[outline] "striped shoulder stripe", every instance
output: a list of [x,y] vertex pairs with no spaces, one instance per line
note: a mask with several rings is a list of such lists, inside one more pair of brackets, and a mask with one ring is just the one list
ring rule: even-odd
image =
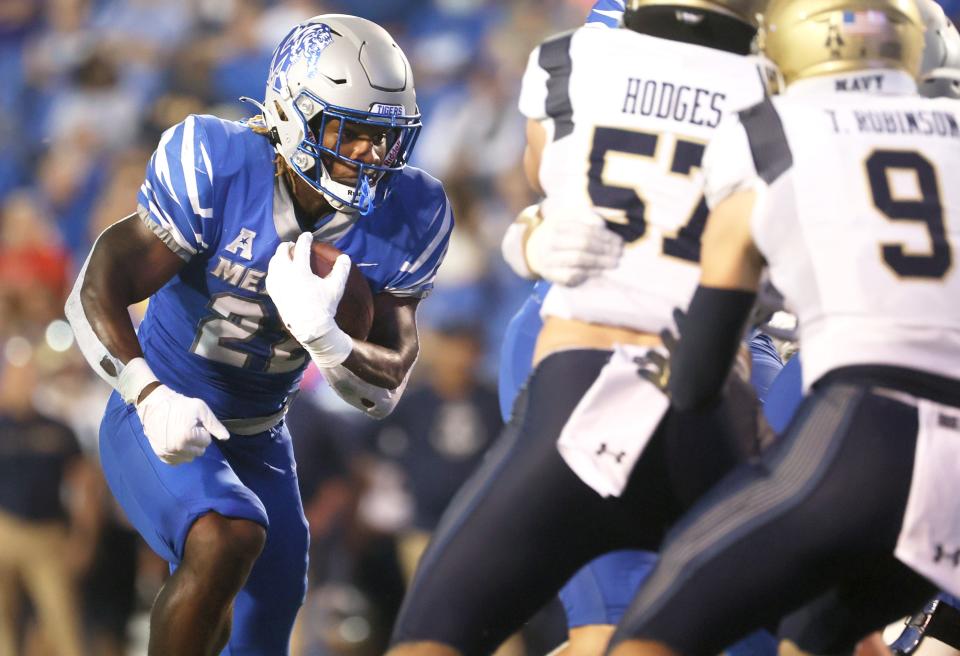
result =
[[769,96],[759,103],[739,112],[739,118],[746,132],[757,173],[769,186],[793,166],[793,158],[780,116]]
[[591,12],[625,12],[625,4],[624,0],[598,0],[594,5]]
[[548,73],[546,102],[545,104],[546,114],[555,121],[554,141],[572,133],[574,125],[572,118],[573,110],[569,90],[570,77],[572,69],[572,61],[570,53],[570,48],[573,32],[568,32],[545,42],[541,45],[538,62],[539,66]]
[[592,9],[586,21],[586,25],[601,25],[612,28],[618,27],[625,11],[625,6],[623,0],[599,0]]
[[167,152],[173,138],[177,131],[178,125],[166,130],[161,136],[158,146],[153,157],[152,166],[156,174],[157,179],[163,189],[170,198],[179,205],[180,203],[178,196],[171,178],[170,166],[167,156]]
[[[433,238],[416,260],[403,262],[400,272],[414,274],[435,255],[438,248],[447,239],[452,228],[452,213],[449,201],[444,197],[444,204],[439,207],[430,224],[429,231],[436,230]],[[435,227],[440,220],[439,228]]]
[[449,248],[449,239],[444,242],[442,250],[435,253],[430,266],[421,270],[419,276],[413,279],[404,281],[404,287],[414,288],[418,288],[425,284],[431,283],[436,276],[440,265],[444,259]]
[[211,207],[202,207],[200,200],[200,193],[197,175],[199,167],[197,160],[196,144],[199,141],[203,166],[207,168],[198,172],[205,174],[208,180],[208,186],[212,181],[212,175],[209,165],[209,158],[203,146],[203,141],[195,136],[196,120],[195,116],[190,116],[183,122],[183,133],[181,141],[180,158],[181,169],[192,212],[200,218],[212,218],[213,212]]

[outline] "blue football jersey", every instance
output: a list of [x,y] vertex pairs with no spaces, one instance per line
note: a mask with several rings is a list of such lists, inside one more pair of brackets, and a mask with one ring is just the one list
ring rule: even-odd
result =
[[[148,363],[161,381],[182,394],[204,399],[219,418],[262,417],[279,411],[297,385],[307,362],[307,354],[285,329],[264,285],[268,263],[281,241],[294,241],[300,232],[286,185],[275,175],[274,150],[265,136],[255,133],[247,123],[222,120],[211,116],[192,116],[165,132],[149,164],[138,198],[138,215],[187,265],[152,297],[138,334]],[[349,255],[366,277],[374,294],[384,292],[400,296],[423,297],[432,288],[434,276],[445,254],[453,224],[450,206],[440,182],[418,169],[409,167],[378,186],[375,210],[367,216],[331,213],[313,233]]]

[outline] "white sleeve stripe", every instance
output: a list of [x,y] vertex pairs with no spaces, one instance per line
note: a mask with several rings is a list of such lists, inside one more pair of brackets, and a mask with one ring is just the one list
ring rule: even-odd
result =
[[160,220],[160,216],[164,216],[162,210],[151,199],[149,207],[150,214],[156,218],[164,231],[171,236],[178,246],[179,246],[192,255],[196,255],[198,251],[188,243],[174,223],[167,218]]
[[[430,259],[436,250],[448,235],[451,229],[452,215],[449,200],[445,199],[443,223],[431,242],[421,255],[412,264],[408,261],[404,262],[400,269],[401,273],[412,272],[417,271],[426,262]],[[436,215],[431,222],[431,226],[436,223]],[[441,213],[438,211],[437,216]]]
[[179,246],[171,231],[167,230],[156,221],[154,216],[150,212],[141,202],[137,208],[137,212],[142,222],[173,252],[185,261],[189,262],[191,258],[191,254]]
[[150,207],[151,214],[156,218],[157,222],[167,229],[174,227],[174,223],[170,216],[160,206],[157,201],[155,193],[149,183],[150,182],[146,182],[141,186],[145,196],[148,200]]
[[388,293],[394,296],[405,298],[412,297],[421,297],[425,294],[423,289],[404,289],[384,288],[384,292]]
[[182,235],[174,223],[166,213],[156,202],[153,191],[148,183],[144,183],[142,189],[149,202],[149,213],[156,221],[164,233],[169,234],[176,244],[192,255],[197,254],[197,250],[190,245]]
[[177,129],[176,126],[165,131],[162,135],[154,156],[155,160],[154,170],[156,170],[158,180],[167,192],[169,196],[175,200],[179,206],[179,202],[172,184],[168,160],[166,154],[166,147],[172,139]]
[[195,215],[201,218],[212,218],[212,208],[205,208],[200,206],[198,190],[196,158],[194,139],[195,123],[196,119],[191,115],[184,122],[184,132],[181,143],[180,156],[180,162],[183,176],[190,204]]
[[210,159],[206,149],[205,142],[201,140],[200,145],[201,154],[210,184],[213,185],[213,169],[211,165]]
[[447,251],[449,247],[449,242],[448,240],[434,266],[427,269],[425,274],[414,280],[407,282],[404,286],[404,288],[413,288],[431,281],[435,277],[440,262],[444,260]]

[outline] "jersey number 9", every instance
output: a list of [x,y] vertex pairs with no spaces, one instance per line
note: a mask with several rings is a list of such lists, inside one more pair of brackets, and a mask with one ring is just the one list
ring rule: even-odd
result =
[[[945,232],[944,213],[937,177],[933,164],[919,153],[912,151],[876,150],[865,162],[874,204],[889,220],[923,222],[927,228],[931,245],[927,253],[908,253],[904,244],[881,244],[882,257],[886,264],[901,277],[941,279],[952,266],[952,251]],[[907,199],[894,197],[889,176],[891,170],[910,170],[916,177],[920,196]]]

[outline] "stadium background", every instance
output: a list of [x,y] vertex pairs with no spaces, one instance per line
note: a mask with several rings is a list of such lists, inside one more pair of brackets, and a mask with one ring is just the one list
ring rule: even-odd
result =
[[[295,638],[295,655],[378,654],[403,591],[404,579],[452,491],[469,472],[500,427],[494,385],[501,332],[529,289],[501,263],[498,246],[503,230],[521,208],[533,201],[519,168],[523,144],[523,120],[514,107],[528,51],[545,35],[581,24],[594,0],[4,0],[0,7],[0,649],[13,636],[17,655],[55,654],[38,627],[69,621],[56,613],[74,613],[83,629],[84,654],[145,654],[146,613],[167,571],[124,521],[106,489],[97,465],[97,428],[108,390],[83,361],[61,316],[64,298],[97,233],[133,210],[146,163],[163,130],[193,112],[240,118],[251,110],[236,100],[241,94],[261,99],[271,51],[292,25],[315,14],[347,11],[380,22],[393,34],[411,60],[425,126],[413,162],[444,181],[458,224],[433,295],[422,307],[423,350],[416,376],[395,415],[381,425],[367,420],[331,396],[315,373],[309,373],[290,419],[298,453],[301,488],[312,534],[310,590]],[[556,612],[548,612],[528,631],[526,653],[540,654],[563,622]],[[54,576],[77,602],[47,611],[35,581]],[[62,440],[36,439],[37,414],[66,425]],[[950,14],[960,13],[960,0],[941,2]]]

